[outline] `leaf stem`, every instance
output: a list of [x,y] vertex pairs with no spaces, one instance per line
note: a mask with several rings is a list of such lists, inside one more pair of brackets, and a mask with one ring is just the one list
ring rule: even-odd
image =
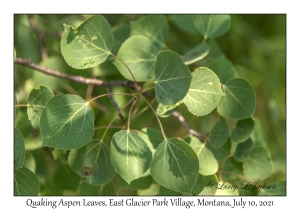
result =
[[148,105],[152,110],[157,119],[158,122],[163,136],[164,138],[165,141],[167,139],[165,133],[164,134],[164,129],[163,128],[160,120],[158,116],[152,106],[142,94],[141,96],[143,99]]
[[88,101],[89,104],[91,101],[92,101],[105,96],[116,95],[130,96],[134,97],[132,96],[136,96],[134,94],[122,93],[107,93],[109,94],[104,94],[96,97]]
[[130,109],[128,118],[128,122],[127,129],[130,130],[130,126],[131,116],[132,110],[134,106],[137,101],[137,98],[135,97],[133,98],[134,100]]
[[130,73],[134,81],[136,90],[137,90],[139,93],[140,89],[139,85],[138,85],[136,80],[132,72],[125,62],[115,55],[111,53],[112,56],[117,59],[121,62],[123,63]]
[[110,122],[100,140],[101,141],[103,141],[108,130],[113,122],[118,116],[118,114],[122,112],[135,98],[131,98],[117,113]]

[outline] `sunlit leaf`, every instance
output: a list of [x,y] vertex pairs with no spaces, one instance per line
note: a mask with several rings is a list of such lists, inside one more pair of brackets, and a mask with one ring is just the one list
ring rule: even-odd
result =
[[201,143],[200,140],[195,137],[189,137],[184,140],[189,143],[189,144],[195,152],[198,158],[199,162],[199,173],[205,176],[211,175],[217,172],[218,168],[218,163],[212,152],[211,152],[209,148],[207,148],[206,144]]
[[212,63],[208,65],[209,70],[210,69],[219,77],[220,81],[222,84],[226,84],[229,80],[237,77],[238,76],[237,73],[230,62],[225,56],[222,56],[216,60]]
[[155,183],[153,184],[148,188],[146,189],[141,189],[137,191],[137,195],[142,196],[155,196],[159,194],[159,190],[161,186]]
[[202,59],[206,56],[208,55],[209,51],[209,47],[206,43],[202,43],[198,45],[191,50],[186,53],[182,56],[182,59],[186,65],[189,65],[198,61]]
[[249,139],[241,143],[239,143],[236,149],[234,156],[235,159],[240,162],[245,160],[251,153],[253,147],[253,143],[250,137]]
[[204,14],[206,15],[193,15],[192,18],[195,26],[202,35],[206,38],[214,38],[222,35],[228,31],[230,27],[231,23],[231,19],[230,15],[208,15]]
[[129,187],[135,189],[145,189],[149,188],[153,181],[153,179],[149,172],[147,176],[143,175],[144,176],[140,177],[139,178],[134,180],[129,184],[124,180],[120,177],[120,182],[123,188],[124,187]]
[[191,147],[186,143],[175,138],[171,138],[164,141],[157,147],[151,166],[151,174],[155,181],[161,185],[167,188],[177,192],[184,192],[191,193],[193,187],[196,181],[199,171],[199,162],[197,157],[195,153]]
[[133,78],[128,69],[130,69],[136,80],[141,82],[154,80],[154,67],[157,56],[159,52],[158,48],[154,46],[150,39],[146,37],[142,36],[132,36],[125,41],[120,48],[119,53],[118,51],[117,57],[121,59],[128,67],[128,68],[118,59],[115,59],[114,64],[118,69],[121,74],[128,80],[133,80]]
[[28,106],[27,111],[28,119],[30,120],[33,127],[38,130],[40,129],[40,119],[45,107],[48,102],[54,95],[51,89],[50,89],[46,86],[38,86],[34,88],[31,90],[28,100]]
[[24,167],[25,167],[34,173],[36,172],[36,162],[32,154],[28,153],[27,152],[25,156]]
[[83,181],[88,183],[92,185],[96,185],[98,186],[106,184],[111,181],[115,173],[114,169],[111,162],[111,158],[109,150],[106,145],[102,142],[99,141],[97,142],[94,141],[83,147],[76,150],[72,150],[69,154],[68,161],[70,168],[78,174],[83,180]]
[[246,141],[250,136],[253,133],[254,129],[254,122],[251,117],[247,119],[241,120],[237,122],[237,123],[232,131],[231,136],[231,140],[236,143],[238,143]]
[[252,151],[250,155],[247,159],[243,161],[243,167],[245,176],[249,178],[254,180],[261,179],[267,176],[272,172],[274,168],[270,153],[268,149],[261,147],[257,147],[252,150]]
[[197,116],[201,116],[206,115],[211,112],[215,109],[219,102],[222,95],[223,95],[220,82],[217,76],[209,69],[204,67],[200,67],[195,70],[192,74],[192,80],[187,94],[183,100],[189,111],[193,114]]
[[260,191],[259,195],[278,196],[286,196],[286,181],[281,181],[279,182],[275,182],[268,184],[265,185],[261,183],[260,185],[264,186],[264,188]]
[[148,15],[146,16],[141,18],[133,22],[131,22],[131,36],[137,35],[141,35],[145,36],[150,39],[155,46],[159,49],[162,49],[165,45],[166,40],[168,33],[168,26],[166,18],[162,15]]
[[128,130],[121,130],[113,135],[111,143],[111,149],[110,147],[111,157],[112,163],[117,172],[129,185],[131,181],[140,177],[149,169],[152,159],[152,153],[148,146],[145,142],[140,136],[135,133]]
[[31,171],[25,167],[19,169],[14,171],[14,195],[16,196],[20,195],[21,196],[37,196],[40,190],[40,183],[38,177]]
[[242,78],[234,78],[229,81],[224,85],[223,86],[223,91],[225,95],[221,99],[219,104],[217,108],[220,115],[227,118],[240,120],[243,119],[252,117],[254,113],[255,108],[256,104],[256,98],[254,90],[251,84],[246,80]]
[[24,139],[22,133],[16,128],[14,128],[14,168],[15,170],[23,167],[24,162],[25,158],[25,148]]
[[222,167],[222,172],[221,172],[223,180],[228,180],[237,179],[238,177],[238,175],[243,175],[243,171],[242,164],[237,162],[233,157],[229,157],[231,158],[226,159]]
[[40,126],[41,134],[43,138],[43,142],[42,146],[48,146],[53,147],[59,149],[65,149],[67,150],[80,148],[88,143],[94,134],[94,114],[88,102],[87,102],[80,97],[76,95],[59,95],[53,97],[47,104],[41,116],[40,122]]
[[215,194],[217,190],[218,183],[218,179],[216,175],[204,176],[200,174],[199,174],[197,178],[196,184],[194,185],[193,190],[193,194],[196,195],[202,195],[206,196],[211,195],[215,195]]
[[156,99],[158,103],[162,103],[164,105],[172,105],[177,103],[181,101],[186,95],[189,89],[191,81],[191,75],[190,71],[177,53],[170,51],[163,51],[159,53],[159,54],[155,63],[155,73],[156,83],[155,87]]
[[229,135],[228,127],[225,121],[218,121],[214,126],[212,129],[209,140],[209,144],[214,148],[217,149],[222,147],[226,142]]
[[64,58],[69,65],[74,68],[79,69],[85,69],[93,67],[98,65],[104,62],[111,53],[111,50],[113,46],[114,40],[110,25],[104,17],[100,15],[94,15],[84,21],[81,25],[76,28],[65,24],[64,25],[65,30],[61,40],[61,50]]

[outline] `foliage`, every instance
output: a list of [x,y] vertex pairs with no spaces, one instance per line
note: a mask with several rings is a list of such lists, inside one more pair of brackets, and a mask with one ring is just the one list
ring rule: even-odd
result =
[[[244,62],[243,57],[235,65],[228,60],[237,58],[227,48],[242,48],[242,45],[235,44],[235,39],[226,34],[243,34],[240,24],[260,39],[263,37],[247,23],[247,17],[232,15],[96,15],[90,16],[72,15],[16,15],[15,52],[15,81],[14,178],[14,195],[244,195],[248,193],[240,189],[242,183],[246,181],[253,185],[257,182],[279,186],[274,190],[258,187],[252,195],[285,195],[285,172],[278,168],[285,168],[285,149],[285,129],[276,141],[281,149],[270,146],[269,137],[273,136],[266,127],[271,120],[270,126],[276,127],[285,122],[284,106],[276,107],[284,96],[284,92],[269,99],[270,117],[263,108],[266,103],[264,95],[265,90],[260,91],[264,82],[261,78],[266,72],[253,73],[241,64],[247,66],[250,62]],[[216,188],[222,183],[227,183],[228,187],[237,185],[239,189],[233,192]],[[50,75],[33,76],[38,72],[32,70],[38,70]],[[232,38],[232,42],[223,42],[222,38]],[[54,76],[53,82],[47,83],[47,78]],[[278,15],[278,21],[286,17]],[[34,37],[44,35],[43,40]],[[28,51],[22,50],[26,43]],[[21,59],[30,58],[30,62]],[[279,71],[278,78],[283,74]],[[57,33],[63,29],[63,34]],[[282,55],[275,55],[282,59]]]

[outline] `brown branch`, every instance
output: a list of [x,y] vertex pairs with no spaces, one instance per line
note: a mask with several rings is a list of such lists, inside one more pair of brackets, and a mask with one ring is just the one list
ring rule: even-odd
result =
[[30,59],[16,58],[14,63],[29,67],[33,69],[49,75],[52,76],[59,78],[66,79],[74,82],[81,83],[89,85],[104,86],[104,87],[115,86],[119,86],[128,87],[134,89],[135,89],[135,85],[134,82],[130,81],[116,81],[106,82],[98,79],[92,78],[86,78],[81,76],[69,75],[55,70],[38,65],[32,62]]
[[178,112],[176,111],[171,114],[175,117],[176,117],[187,130],[188,131],[190,136],[194,136],[198,138],[198,139],[202,141],[202,139],[206,137],[208,135],[206,134],[202,134],[192,129],[191,128],[187,123],[185,120],[185,118]]
[[110,88],[106,86],[105,88],[108,94],[109,94],[108,97],[116,110],[118,113],[118,115],[121,120],[123,125],[127,124],[126,123],[125,118],[123,116],[119,107],[114,99],[111,94]]

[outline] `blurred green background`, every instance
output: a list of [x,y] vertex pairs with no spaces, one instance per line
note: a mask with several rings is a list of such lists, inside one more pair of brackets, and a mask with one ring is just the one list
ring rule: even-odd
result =
[[[265,181],[270,182],[286,180],[286,15],[279,14],[265,15],[261,14],[255,15],[240,15],[231,15],[231,26],[228,32],[221,36],[216,38],[214,43],[232,63],[239,75],[247,79],[255,89],[257,102],[254,117],[259,119],[263,129],[262,134],[270,151],[275,168],[273,172]],[[111,58],[106,62],[95,68],[86,70],[79,70],[73,69],[66,64],[60,52],[60,37],[64,29],[62,23],[77,26],[90,15],[14,15],[14,46],[18,58],[29,58],[34,62],[46,67],[70,74],[88,77],[97,77],[103,80],[125,80],[118,72],[115,66],[111,64]],[[18,116],[15,122],[16,127],[23,133],[26,145],[27,153],[25,165],[37,174],[41,182],[41,194],[52,195],[58,195],[62,194],[69,195],[75,193],[80,180],[77,174],[71,171],[66,163],[68,152],[46,148],[38,149],[41,144],[41,138],[39,132],[33,129],[27,117],[26,107],[18,108]],[[14,76],[14,91],[18,104],[26,104],[30,92],[33,87],[39,85],[47,85],[53,90],[54,94],[76,94],[86,99],[105,93],[105,89],[101,87],[93,87],[64,80],[49,76],[19,65],[15,65]],[[203,41],[203,37],[193,30],[185,31],[179,28],[172,20],[172,15],[166,15],[169,26],[169,34],[167,40],[167,48],[182,54]],[[116,39],[113,53],[117,53],[118,48],[121,44],[130,34],[130,22],[135,20],[144,15],[120,15],[106,14],[105,16],[109,22]],[[176,109],[184,116],[187,123],[195,130],[202,133],[209,133],[218,118],[216,110],[207,116],[196,117],[189,113],[183,104]],[[153,127],[159,129],[154,116],[150,109],[146,109],[145,103],[138,102],[140,106],[135,106],[131,127],[135,129],[141,129],[145,127]],[[102,98],[92,104],[96,116],[95,127],[108,125],[115,112],[109,98]],[[161,119],[167,135],[185,138],[188,134],[186,130],[174,117],[170,117]],[[128,99],[124,96],[116,96],[115,99],[120,107],[126,103]],[[118,87],[112,87],[111,92],[131,92],[128,88]],[[210,57],[190,67],[192,69],[210,62]],[[121,128],[110,129],[107,135],[107,141],[110,141],[110,137]],[[100,128],[96,130],[95,138],[100,138],[104,130]],[[229,129],[232,129],[236,122],[228,120]],[[114,126],[120,126],[122,122],[118,119],[114,122]],[[154,99],[150,99],[155,109],[157,105]],[[38,37],[41,32],[46,34],[45,38]],[[126,116],[128,109],[122,113]]]

